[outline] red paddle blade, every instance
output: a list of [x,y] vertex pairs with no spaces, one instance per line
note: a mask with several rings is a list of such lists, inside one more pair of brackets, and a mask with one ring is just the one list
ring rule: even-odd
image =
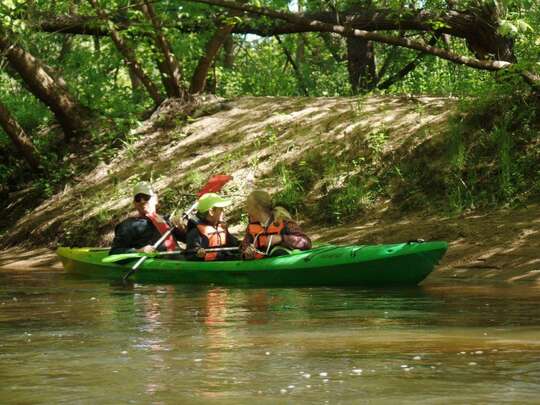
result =
[[232,179],[232,176],[226,175],[216,175],[211,177],[205,185],[197,194],[198,198],[199,197],[207,193],[211,193],[211,192],[215,193],[219,192],[226,183]]

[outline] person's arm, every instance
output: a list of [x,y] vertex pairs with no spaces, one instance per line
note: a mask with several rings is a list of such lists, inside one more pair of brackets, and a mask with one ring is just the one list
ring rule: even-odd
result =
[[241,250],[243,251],[247,248],[252,245],[253,241],[252,235],[248,233],[247,228],[246,227],[245,235],[240,245],[241,245]]
[[252,235],[248,232],[249,226],[247,229],[246,227],[245,235],[241,243],[241,257],[248,260],[256,258],[255,257],[255,250],[252,244],[253,244],[254,241]]
[[167,215],[163,217],[167,222],[170,227],[174,227],[172,234],[176,241],[186,243],[187,241],[187,228],[181,216],[173,216]]
[[192,228],[188,233],[186,239],[186,249],[187,247],[186,257],[191,260],[201,260],[201,258],[197,256],[197,251],[202,248],[204,249],[208,247],[208,240],[200,234],[197,228]]
[[312,243],[310,239],[301,229],[296,223],[286,221],[285,226],[281,232],[282,240],[281,245],[291,249],[307,250],[311,249]]
[[179,242],[187,243],[187,235],[185,229],[181,229],[177,227],[173,230],[173,232],[172,233],[175,239]]
[[235,236],[228,232],[228,230],[226,231],[227,235],[227,242],[224,247],[238,247],[239,249],[238,250],[218,252],[218,256],[217,260],[226,260],[235,259],[239,258],[240,246],[240,242]]

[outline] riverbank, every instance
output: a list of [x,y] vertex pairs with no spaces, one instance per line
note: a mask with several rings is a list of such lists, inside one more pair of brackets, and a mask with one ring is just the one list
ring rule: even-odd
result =
[[[448,255],[425,283],[540,283],[540,261],[536,249],[540,241],[540,207],[535,196],[538,188],[534,176],[530,176],[531,184],[524,195],[507,188],[509,168],[519,175],[520,188],[527,177],[519,174],[529,166],[508,167],[508,148],[504,149],[506,166],[499,167],[498,143],[490,145],[489,136],[479,127],[478,131],[459,132],[451,121],[456,114],[466,120],[455,99],[435,97],[378,97],[361,98],[312,98],[246,97],[230,101],[216,100],[188,121],[176,119],[178,108],[172,101],[166,103],[148,120],[132,131],[112,158],[103,158],[93,169],[75,176],[40,204],[35,189],[10,194],[4,210],[11,215],[0,220],[0,245],[5,249],[0,256],[0,265],[27,267],[50,265],[55,262],[53,250],[57,245],[80,246],[109,246],[115,223],[130,215],[130,189],[139,180],[151,180],[159,194],[162,213],[184,208],[192,204],[195,193],[211,174],[226,173],[235,177],[223,191],[235,201],[227,216],[233,232],[241,233],[246,226],[242,213],[245,194],[256,188],[267,189],[296,216],[316,242],[368,244],[401,242],[413,239],[444,240],[450,243]],[[513,191],[522,208],[497,209],[494,198],[500,187],[501,193]],[[527,144],[527,153],[534,155],[538,141]],[[493,201],[484,208],[487,196]]]
[[33,270],[41,268],[61,268],[61,264],[53,249],[47,248],[33,248],[27,249],[20,247],[10,247],[12,248],[3,249],[0,254],[0,268],[4,269]]
[[[540,205],[534,205],[518,210],[501,210],[481,215],[472,213],[453,217],[413,217],[398,219],[383,218],[373,219],[368,223],[359,222],[347,227],[326,228],[311,227],[308,231],[315,241],[337,243],[354,243],[361,244],[398,242],[421,238],[427,240],[446,240],[450,243],[449,251],[434,272],[423,282],[423,286],[458,285],[477,285],[494,284],[519,285],[523,284],[540,286],[540,259],[537,248],[540,244]],[[0,268],[34,269],[42,267],[61,266],[52,248],[27,249],[12,247],[0,252]]]
[[540,244],[540,205],[532,205],[519,209],[506,209],[483,213],[470,213],[452,217],[428,216],[410,216],[403,218],[376,218],[366,223],[359,223],[346,229],[326,230],[321,228],[314,230],[313,234],[325,241],[331,241],[335,243],[346,243],[349,238],[356,243],[391,243],[421,238],[427,240],[446,240],[449,244],[449,250],[438,267],[423,283],[432,285],[451,284],[531,284],[540,285],[540,256],[537,249]]

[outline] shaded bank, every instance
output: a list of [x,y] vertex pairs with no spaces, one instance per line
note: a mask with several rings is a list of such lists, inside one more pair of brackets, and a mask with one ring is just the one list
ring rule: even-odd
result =
[[[538,143],[538,129],[532,125],[515,137],[511,124],[502,132],[494,117],[487,120],[475,111],[467,112],[452,98],[417,97],[318,98],[244,97],[236,100],[213,102],[212,106],[187,120],[180,117],[174,100],[169,100],[147,121],[127,136],[123,145],[113,157],[99,162],[93,170],[73,178],[57,193],[36,207],[30,204],[36,199],[30,191],[14,194],[5,207],[14,216],[3,219],[0,243],[4,246],[107,246],[110,242],[114,225],[129,214],[131,202],[129,196],[132,185],[139,180],[151,180],[159,191],[163,211],[188,207],[195,197],[192,193],[213,173],[230,173],[234,178],[225,191],[235,201],[229,216],[233,231],[240,232],[245,227],[242,209],[245,194],[256,188],[267,189],[301,221],[316,241],[359,244],[400,242],[412,239],[447,240],[451,249],[430,282],[537,282],[540,273],[533,246],[537,246],[540,212],[537,201],[540,182],[533,170]],[[523,208],[501,210],[498,206],[513,199]],[[494,116],[500,106],[489,106],[489,117]],[[494,127],[497,136],[489,135]]]

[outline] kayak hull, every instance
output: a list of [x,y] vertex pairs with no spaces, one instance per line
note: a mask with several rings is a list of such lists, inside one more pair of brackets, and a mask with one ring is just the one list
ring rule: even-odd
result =
[[[135,282],[158,283],[205,284],[267,287],[298,286],[377,286],[396,285],[405,286],[416,285],[431,273],[448,248],[447,242],[413,242],[388,245],[363,245],[341,246],[326,245],[310,250],[291,254],[287,256],[275,257],[252,261],[234,261],[206,262],[168,259],[161,257],[148,258],[140,268],[131,277]],[[135,263],[136,259],[121,264],[115,263],[103,263],[102,259],[108,255],[108,251],[104,249],[59,247],[57,253],[67,271],[86,277],[119,280]]]

